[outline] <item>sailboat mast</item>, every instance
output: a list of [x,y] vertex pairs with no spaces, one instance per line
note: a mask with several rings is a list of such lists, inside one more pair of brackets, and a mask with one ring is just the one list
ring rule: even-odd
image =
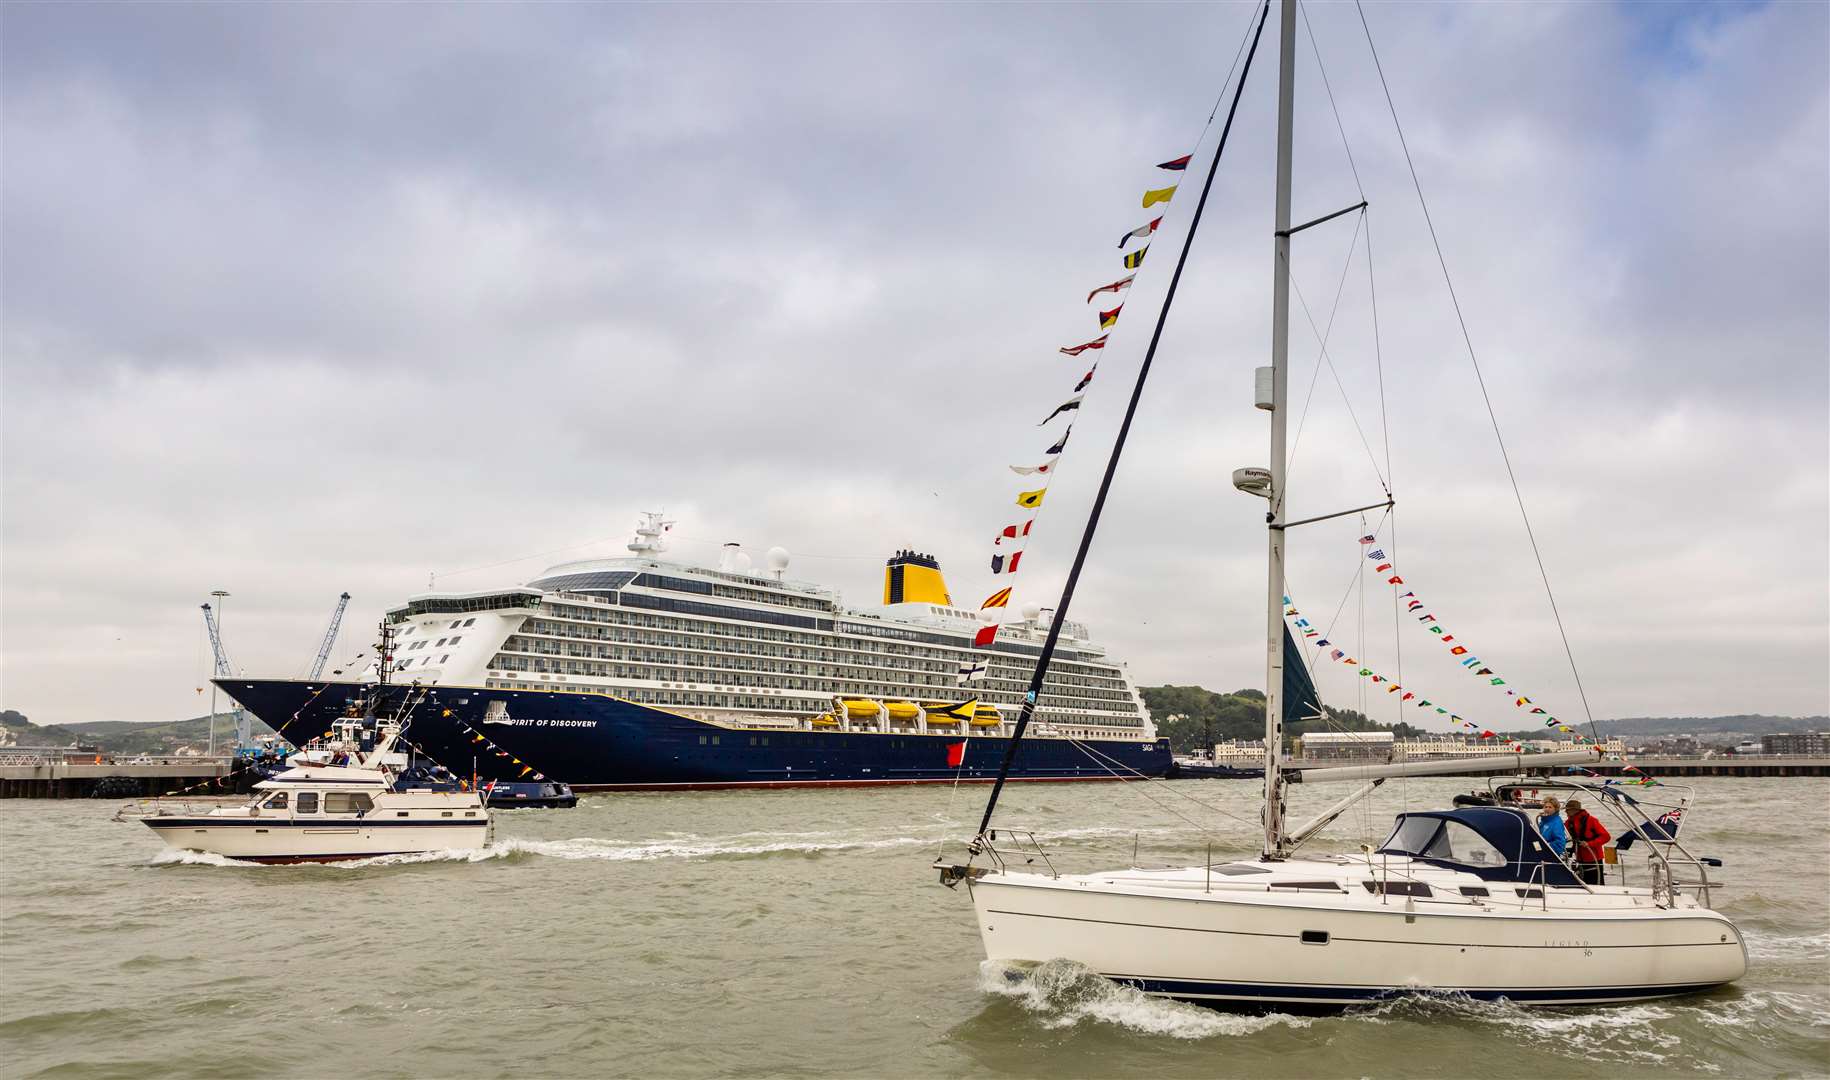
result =
[[1264,857],[1279,857],[1284,842],[1281,765],[1283,750],[1284,523],[1286,502],[1286,421],[1289,312],[1289,264],[1291,208],[1296,0],[1281,0],[1273,290],[1271,447],[1268,467],[1271,474],[1268,515],[1267,626],[1267,674],[1266,679]]

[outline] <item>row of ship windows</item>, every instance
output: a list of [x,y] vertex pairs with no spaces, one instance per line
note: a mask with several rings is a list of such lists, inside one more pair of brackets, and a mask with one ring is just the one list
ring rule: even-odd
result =
[[442,647],[448,644],[455,646],[462,640],[461,635],[448,638],[441,638],[434,642],[422,639],[409,645],[405,651],[414,651],[428,647]]
[[[957,697],[967,693],[1014,708],[1023,698],[1023,691],[1013,682],[1010,691],[981,686],[964,691],[958,686],[925,686],[906,683],[886,692],[882,683],[867,683],[862,679],[827,681],[812,679],[789,679],[770,685],[819,697],[785,696],[763,696],[718,694],[699,690],[650,690],[636,686],[565,685],[557,687],[587,694],[606,694],[665,705],[728,705],[738,708],[767,708],[781,712],[816,712],[830,696],[930,697]],[[1050,692],[1043,697],[1043,706],[1103,714],[1099,722],[1122,727],[1143,727],[1132,699],[1107,703]],[[685,681],[742,686],[759,686],[757,682],[717,677],[717,672],[683,672],[653,668],[619,668],[597,672],[574,670],[563,675],[654,681]],[[540,675],[545,672],[516,664],[513,657],[496,657],[489,666],[494,670]],[[551,690],[551,683],[519,683],[508,681],[500,685],[519,690]],[[667,699],[643,696],[662,693]],[[499,685],[486,680],[485,685]]]
[[[476,622],[475,616],[471,618],[451,621],[447,629],[458,629],[471,626]],[[419,628],[415,625],[407,625],[400,633],[401,638],[411,635]],[[437,631],[427,630],[428,634]]]
[[[982,687],[966,691],[950,683],[927,684],[904,682],[885,690],[885,683],[859,679],[793,679],[764,682],[714,671],[646,668],[570,662],[548,667],[521,657],[498,653],[489,665],[492,670],[657,681],[676,681],[743,686],[778,686],[787,690],[837,695],[925,697],[953,697],[968,692],[1014,705],[1021,701],[1023,685],[1012,680],[1008,689]],[[1108,713],[1135,714],[1139,711],[1135,699],[1125,696],[1081,693],[1068,694],[1051,687],[1043,699],[1058,708],[1073,708]],[[777,699],[756,697],[754,707],[790,708]],[[1141,727],[1141,720],[1133,716],[1112,722]],[[594,693],[602,688],[586,685],[574,688]]]
[[[625,608],[586,609],[560,604],[549,605],[543,614],[555,619],[570,619],[615,624],[652,626],[659,625],[713,632],[722,635],[758,636],[771,640],[788,641],[811,647],[830,646],[833,639],[830,635],[800,633],[743,625],[748,623],[778,623],[791,619],[791,625],[833,631],[831,620],[810,620],[797,616],[772,617],[772,613],[698,605],[708,609],[699,613],[716,618],[738,620],[736,625],[650,616],[627,607],[659,607],[665,610],[691,610],[681,605],[664,604],[653,598],[631,594],[625,598]],[[839,633],[855,640],[852,645],[899,652],[904,655],[928,655],[952,659],[968,648],[961,637],[929,633],[907,632],[903,639],[923,642],[932,648],[918,648],[884,641],[878,636],[894,628],[846,624]],[[997,651],[1039,657],[1040,647],[1004,642]],[[1057,652],[1056,662],[1073,662],[1077,654],[1064,649]]]
[[[619,595],[624,587],[633,586],[670,592],[712,596],[780,607],[790,607],[830,613],[834,607],[831,601],[785,591],[770,591],[720,582],[683,578],[645,572],[626,577],[619,572],[604,576],[611,580],[601,583],[595,582],[567,581],[574,588],[600,588],[611,597]],[[600,599],[586,593],[585,599]]]
[[[721,624],[687,623],[638,615],[630,620],[630,625],[685,632],[686,637],[669,634],[650,635],[632,630],[587,632],[583,637],[566,623],[540,619],[529,620],[521,628],[522,633],[548,636],[567,641],[594,640],[691,647],[698,643],[692,639],[715,639],[737,637],[745,639],[788,640],[791,647],[765,645],[755,649],[738,646],[736,651],[779,657],[818,658],[809,654],[838,654],[830,660],[858,662],[872,653],[914,658],[924,669],[944,673],[953,672],[963,652],[880,644],[873,640],[838,643],[829,637],[816,635],[786,635],[763,628],[734,627]],[[1057,661],[1054,668],[1062,673],[1122,682],[1120,669]],[[995,660],[1008,658],[1001,652],[986,652],[977,654]],[[731,646],[719,641],[718,651],[731,652]]]
[[[693,650],[689,652],[669,652],[647,648],[618,648],[596,644],[555,643],[534,637],[511,636],[500,646],[503,652],[554,658],[548,663],[574,661],[618,661],[622,663],[671,664],[676,667],[694,663],[737,672],[767,672],[778,675],[875,675],[892,679],[901,675],[912,675],[925,685],[938,685],[960,675],[956,664],[893,665],[868,663],[875,658],[841,654],[836,657],[812,657],[807,661],[756,661],[734,658],[720,650]],[[1083,686],[1093,697],[1113,697],[1114,701],[1131,697],[1128,686],[1115,677],[1092,679],[1067,672],[1050,672],[1049,683],[1053,686]],[[1001,657],[991,657],[986,670],[996,677],[1027,680],[1035,665],[1010,663]],[[830,659],[839,663],[810,663],[815,659]]]
[[[701,668],[684,668],[673,664],[663,667],[648,667],[587,660],[550,660],[544,657],[512,653],[505,650],[497,655],[490,666],[497,669],[667,681],[766,686],[818,690],[824,688],[814,676],[862,684],[881,685],[884,680],[869,680],[862,672],[847,676],[835,668],[808,673],[808,678],[760,678],[754,674]],[[904,677],[898,685],[936,689],[949,689],[958,681],[954,678],[933,675]]]

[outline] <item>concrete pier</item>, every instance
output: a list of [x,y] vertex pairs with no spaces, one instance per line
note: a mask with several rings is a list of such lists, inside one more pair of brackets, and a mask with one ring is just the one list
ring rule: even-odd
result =
[[[1746,755],[1708,758],[1629,755],[1625,762],[1654,777],[1740,776],[1759,777],[1830,776],[1830,757],[1795,755]],[[1364,758],[1288,759],[1287,766],[1294,768],[1317,768],[1331,766],[1382,764],[1383,759]],[[1531,754],[1517,755],[1517,771],[1553,775],[1568,774],[1564,768],[1539,768],[1534,766]],[[1585,766],[1588,771],[1607,776],[1628,775],[1620,761],[1606,761]],[[1494,775],[1489,773],[1449,774],[1452,775]]]
[[232,758],[178,758],[120,762],[98,756],[93,759],[7,763],[0,759],[0,798],[124,798],[157,796],[183,789],[194,789],[195,794],[226,794],[241,790],[242,775],[234,771]]

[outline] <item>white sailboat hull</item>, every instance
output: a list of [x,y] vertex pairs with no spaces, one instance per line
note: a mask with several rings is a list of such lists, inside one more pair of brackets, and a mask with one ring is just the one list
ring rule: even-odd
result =
[[970,882],[987,957],[1019,964],[1064,958],[1152,994],[1213,1003],[1342,1006],[1414,992],[1443,992],[1545,1005],[1632,1001],[1686,993],[1733,981],[1747,969],[1739,932],[1727,918],[1699,906],[1666,909],[1624,895],[1603,898],[1626,904],[1577,910],[1539,909],[1516,897],[1491,904],[1329,892],[1325,901],[1301,892],[1206,893],[1194,882],[1187,896],[1149,895],[1087,879],[995,872]]

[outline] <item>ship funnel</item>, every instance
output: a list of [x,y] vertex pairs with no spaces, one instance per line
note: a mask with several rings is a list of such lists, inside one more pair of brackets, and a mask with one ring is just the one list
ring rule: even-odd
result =
[[936,559],[931,555],[905,549],[899,551],[889,559],[886,566],[883,604],[928,603],[950,606],[952,602]]
[[1269,499],[1271,495],[1272,477],[1268,469],[1253,467],[1235,469],[1232,474],[1233,485],[1240,491]]
[[722,545],[718,566],[719,571],[730,573],[740,573],[740,561],[746,561],[739,542],[732,541]]

